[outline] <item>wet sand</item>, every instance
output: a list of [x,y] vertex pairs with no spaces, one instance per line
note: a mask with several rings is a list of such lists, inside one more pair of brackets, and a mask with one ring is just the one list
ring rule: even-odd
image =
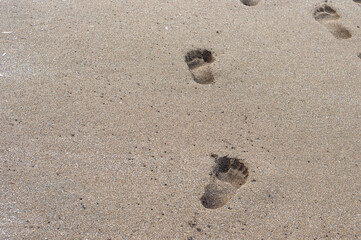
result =
[[0,1],[0,60],[0,193],[0,239],[286,239],[356,239],[360,238],[361,148],[361,4],[352,0],[337,2],[276,0],[188,1],[94,1],[20,1]]

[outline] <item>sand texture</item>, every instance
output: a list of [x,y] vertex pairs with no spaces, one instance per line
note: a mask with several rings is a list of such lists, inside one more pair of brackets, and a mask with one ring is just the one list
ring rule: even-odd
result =
[[181,239],[185,240],[236,239],[361,239],[361,1],[353,0],[281,0],[229,0],[225,1],[193,0],[21,0],[1,0],[0,7],[0,240],[89,239],[113,240],[122,239]]

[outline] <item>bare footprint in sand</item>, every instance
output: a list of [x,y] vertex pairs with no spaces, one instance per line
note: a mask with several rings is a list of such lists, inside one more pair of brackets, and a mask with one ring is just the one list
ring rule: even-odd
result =
[[209,84],[214,82],[214,77],[210,67],[210,64],[215,60],[213,56],[212,52],[209,51],[205,49],[197,49],[195,50],[189,51],[185,57],[185,61],[187,64],[192,74],[194,81],[201,84]]
[[241,0],[242,3],[247,6],[255,6],[261,1],[259,0]]
[[321,24],[326,27],[335,38],[340,39],[347,39],[352,37],[351,33],[344,27],[340,24],[338,22],[338,18],[339,20],[340,16],[334,9],[329,6],[325,4],[315,10],[313,15],[315,19],[316,20]]
[[248,168],[239,160],[241,159],[227,157],[229,156],[220,157],[217,155],[213,154],[211,155],[214,159],[215,157],[216,165],[213,170],[211,183],[205,187],[205,192],[201,198],[201,203],[205,208],[214,209],[219,208],[225,205],[236,193],[239,188],[244,185],[248,176]]

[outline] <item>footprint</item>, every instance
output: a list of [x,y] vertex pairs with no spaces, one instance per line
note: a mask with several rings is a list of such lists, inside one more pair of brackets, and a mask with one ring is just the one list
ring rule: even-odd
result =
[[340,39],[347,39],[352,37],[351,33],[344,27],[340,24],[336,22],[340,17],[336,11],[332,8],[329,6],[325,4],[315,10],[313,15],[316,21],[325,26],[331,33],[335,38]]
[[214,209],[219,208],[223,206],[235,195],[237,190],[245,183],[248,176],[248,168],[239,160],[241,159],[227,157],[229,156],[220,157],[217,155],[213,154],[211,155],[214,159],[215,157],[216,165],[213,170],[211,183],[205,187],[205,192],[201,198],[201,203],[205,208]]
[[194,81],[201,84],[209,84],[214,82],[214,77],[210,67],[210,64],[215,60],[213,56],[212,52],[209,51],[205,49],[197,49],[195,50],[189,51],[185,57],[185,61],[187,64],[192,74]]
[[352,0],[357,3],[361,3],[361,0]]
[[247,6],[255,6],[261,1],[259,0],[241,0],[242,3]]

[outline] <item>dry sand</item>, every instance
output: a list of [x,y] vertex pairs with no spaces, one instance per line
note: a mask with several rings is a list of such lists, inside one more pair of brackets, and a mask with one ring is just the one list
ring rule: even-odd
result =
[[[32,1],[1,0],[0,5],[0,157],[1,161],[0,196],[0,239],[300,239],[360,239],[361,229],[361,14],[361,1],[274,0],[226,1],[82,0]],[[249,176],[239,175],[239,182],[232,180],[240,171],[217,178],[217,166],[213,155],[236,158],[248,168]],[[214,59],[194,59],[195,68],[190,69],[185,61],[186,53],[199,48],[211,52]],[[211,184],[218,192],[205,194],[223,201],[213,209],[204,207],[200,199]]]

